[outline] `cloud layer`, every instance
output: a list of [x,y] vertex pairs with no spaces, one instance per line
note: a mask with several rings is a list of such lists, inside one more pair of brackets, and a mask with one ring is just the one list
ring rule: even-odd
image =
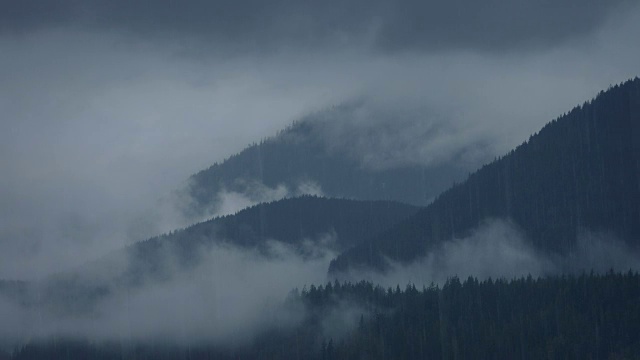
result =
[[592,33],[615,12],[625,10],[633,1],[619,0],[586,4],[577,0],[559,2],[518,0],[506,2],[497,0],[478,2],[465,0],[445,1],[420,1],[414,0],[392,1],[291,1],[279,0],[266,3],[258,0],[228,1],[210,1],[192,0],[177,2],[167,0],[156,1],[94,0],[88,1],[66,0],[52,2],[3,0],[0,18],[0,31],[7,33],[41,31],[58,27],[75,27],[80,29],[118,31],[143,38],[159,40],[171,39],[183,43],[194,43],[198,46],[229,51],[271,52],[294,47],[309,50],[340,47],[358,47],[379,52],[468,50],[492,52],[556,47],[585,37]]
[[[26,341],[45,340],[52,336],[77,338],[100,342],[137,343],[157,343],[181,345],[209,344],[224,346],[240,346],[265,331],[294,326],[304,319],[305,314],[301,304],[283,304],[287,295],[294,287],[302,288],[306,285],[323,283],[329,261],[335,255],[324,247],[322,241],[318,243],[306,242],[308,249],[314,256],[301,257],[295,249],[273,240],[261,252],[256,249],[243,249],[227,245],[216,245],[200,249],[197,253],[201,255],[197,264],[182,266],[174,251],[168,244],[158,265],[164,275],[158,277],[151,273],[147,274],[134,286],[115,286],[117,280],[128,267],[142,260],[128,257],[124,251],[113,255],[107,261],[84,270],[75,275],[68,273],[75,280],[72,284],[86,291],[105,284],[110,290],[83,305],[82,299],[91,299],[90,293],[83,293],[72,301],[56,302],[70,295],[65,294],[60,298],[36,298],[36,305],[21,306],[0,296],[0,312],[4,321],[0,324],[1,346],[16,346]],[[44,290],[38,286],[48,286],[46,281],[32,289],[36,294]]]

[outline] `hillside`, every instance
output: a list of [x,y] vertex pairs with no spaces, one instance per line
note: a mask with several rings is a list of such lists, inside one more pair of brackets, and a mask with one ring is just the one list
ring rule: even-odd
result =
[[[258,201],[263,201],[258,194],[265,189],[273,189],[283,186],[292,196],[308,193],[310,189],[328,197],[347,198],[363,200],[392,200],[417,205],[425,205],[456,181],[464,178],[468,173],[467,164],[453,163],[434,164],[425,166],[407,163],[385,168],[374,168],[363,164],[361,158],[345,153],[344,149],[332,149],[330,136],[324,127],[330,126],[311,115],[281,131],[278,135],[248,147],[241,152],[192,176],[185,192],[192,201],[185,211],[200,214],[213,211],[220,205],[222,193],[227,192],[241,193]],[[355,132],[354,137],[368,138],[371,134]],[[354,143],[362,139],[353,138]],[[376,131],[386,131],[382,128]]]
[[580,232],[584,230],[607,233],[633,245],[638,245],[640,240],[640,79],[636,78],[602,92],[594,99],[551,122],[515,149],[470,175],[467,180],[454,186],[439,196],[433,203],[402,223],[375,237],[365,245],[356,246],[338,257],[331,265],[331,272],[345,271],[352,266],[385,268],[384,257],[401,262],[416,260],[444,241],[470,235],[481,222],[490,219],[509,219],[523,230],[529,242],[542,252],[566,254],[575,247]]
[[359,244],[414,214],[419,208],[410,205],[387,201],[362,201],[342,199],[331,199],[314,196],[303,196],[256,205],[234,214],[216,218],[196,225],[135,244],[126,250],[133,260],[131,266],[155,269],[166,249],[170,248],[172,255],[179,257],[181,262],[189,267],[197,264],[198,254],[204,247],[217,243],[228,244],[245,248],[254,248],[267,253],[270,240],[291,246],[302,256],[308,256],[305,246],[309,244],[335,251],[343,251]]

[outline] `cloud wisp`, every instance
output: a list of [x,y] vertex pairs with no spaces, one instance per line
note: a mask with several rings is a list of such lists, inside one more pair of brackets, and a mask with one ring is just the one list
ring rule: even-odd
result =
[[445,242],[421,259],[409,264],[400,264],[389,261],[389,270],[383,274],[374,272],[351,271],[346,277],[353,280],[364,279],[389,287],[391,286],[411,284],[428,286],[433,283],[442,285],[450,278],[454,276],[464,279],[470,276],[482,280],[490,278],[496,279],[503,278],[510,279],[529,276],[539,277],[563,274],[589,272],[604,273],[610,270],[625,272],[631,270],[636,271],[640,269],[640,252],[612,236],[607,234],[584,231],[579,236],[575,249],[567,255],[547,254],[537,250],[527,242],[526,237],[518,227],[510,221],[500,220],[492,220],[481,224],[470,237]]
[[[162,249],[159,262],[153,266],[161,272],[137,274],[134,282],[127,285],[118,281],[130,266],[136,267],[142,259],[132,258],[125,252],[114,254],[108,259],[76,274],[70,273],[57,277],[57,281],[71,281],[68,286],[71,292],[59,298],[42,299],[37,296],[25,305],[0,296],[0,314],[6,315],[0,328],[4,346],[18,346],[26,341],[39,341],[55,338],[85,339],[95,342],[108,342],[150,344],[156,343],[181,346],[204,344],[225,347],[242,346],[264,332],[292,327],[304,320],[305,314],[302,304],[283,304],[287,294],[294,288],[302,288],[307,284],[324,283],[326,269],[330,260],[335,254],[326,248],[324,236],[321,242],[306,241],[304,250],[313,256],[302,256],[296,248],[272,240],[263,250],[240,248],[227,244],[218,244],[200,249],[198,262],[185,267],[170,244]],[[34,296],[47,290],[47,279],[30,290]],[[67,298],[71,294],[82,295],[71,301],[55,302]]]
[[209,207],[198,212],[198,215],[191,216],[194,207],[193,203],[194,199],[183,191],[177,191],[173,193],[172,201],[168,205],[169,211],[177,209],[182,209],[181,214],[176,215],[178,218],[185,217],[185,222],[194,223],[206,220],[206,219],[234,214],[241,210],[261,203],[270,202],[292,197],[296,197],[305,195],[324,196],[321,187],[314,181],[299,181],[296,186],[291,187],[284,184],[280,184],[274,187],[270,187],[262,183],[255,180],[251,180],[237,179],[237,182],[242,182],[242,186],[243,191],[237,191],[222,189],[214,195],[215,200]]

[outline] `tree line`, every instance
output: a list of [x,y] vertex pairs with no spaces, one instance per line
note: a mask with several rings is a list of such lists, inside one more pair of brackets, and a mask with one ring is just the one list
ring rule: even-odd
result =
[[251,343],[239,348],[227,348],[204,345],[185,347],[168,347],[161,344],[149,345],[98,344],[88,341],[52,339],[48,341],[29,343],[7,358],[18,359],[89,358],[102,359],[130,358],[143,359],[397,359],[635,359],[640,357],[640,274],[631,271],[626,273],[588,274],[539,278],[497,279],[480,280],[470,277],[464,280],[453,277],[441,286],[433,284],[419,288],[411,283],[405,287],[384,288],[368,282],[348,283],[333,282],[292,291],[285,302],[291,306],[303,306],[307,315],[303,322],[293,328],[266,331]]

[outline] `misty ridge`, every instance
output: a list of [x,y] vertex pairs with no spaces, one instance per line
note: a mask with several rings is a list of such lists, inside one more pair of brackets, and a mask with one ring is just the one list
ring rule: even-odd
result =
[[461,129],[450,127],[457,124],[431,115],[428,121],[418,121],[424,114],[424,109],[405,109],[405,114],[374,105],[370,101],[363,100],[338,106],[306,116],[272,137],[252,145],[241,152],[192,176],[185,189],[174,194],[178,205],[186,203],[185,212],[192,215],[228,213],[230,198],[245,204],[282,198],[286,196],[306,194],[354,198],[365,200],[394,200],[417,205],[425,205],[454,181],[463,179],[466,174],[492,155],[494,150],[485,145],[464,143]]
[[523,1],[285,1],[80,1],[0,0],[0,253],[0,359],[18,359],[638,359],[640,352],[640,51],[640,5],[633,0],[616,0],[590,4],[575,0],[560,3]]
[[[131,351],[136,346],[196,347],[233,355],[262,350],[264,338],[281,341],[302,328],[312,329],[312,349],[328,351],[326,339],[347,344],[366,321],[379,318],[378,309],[358,300],[336,299],[321,313],[307,302],[317,285],[337,281],[353,284],[363,280],[391,288],[401,285],[447,289],[452,277],[486,279],[542,278],[563,274],[577,274],[637,270],[640,257],[636,244],[612,226],[606,231],[583,222],[576,230],[574,243],[568,249],[546,248],[532,240],[532,233],[517,223],[517,217],[486,217],[476,226],[458,228],[451,237],[431,231],[433,243],[423,255],[416,251],[411,259],[397,256],[402,242],[396,240],[390,251],[378,244],[379,239],[390,240],[400,231],[408,231],[444,201],[446,193],[424,208],[391,201],[328,199],[314,194],[291,198],[287,185],[280,184],[282,199],[263,203],[137,243],[76,268],[31,282],[2,281],[3,345],[9,349],[30,344],[41,346],[51,339],[86,339],[97,344],[120,344]],[[267,184],[239,177],[234,182],[245,186],[232,192],[223,187],[213,187],[219,201],[236,201],[243,205],[280,198],[258,197],[254,194],[271,192]],[[615,87],[584,106],[599,106],[609,96],[626,94],[625,104],[638,104],[638,79]],[[263,144],[280,141],[300,146],[307,138],[296,136],[303,122],[294,125],[257,147],[262,155],[273,150]],[[498,159],[448,191],[460,188],[503,160]],[[353,257],[353,263],[337,272],[335,267]],[[297,188],[320,192],[319,185],[303,185]],[[637,119],[630,118],[631,135],[636,135]],[[307,184],[319,184],[318,180],[304,173]],[[78,351],[98,351],[83,344]],[[637,176],[637,168],[629,167],[629,175]],[[369,171],[390,171],[386,166]],[[572,119],[559,118],[558,125]],[[364,257],[368,262],[357,263]]]

